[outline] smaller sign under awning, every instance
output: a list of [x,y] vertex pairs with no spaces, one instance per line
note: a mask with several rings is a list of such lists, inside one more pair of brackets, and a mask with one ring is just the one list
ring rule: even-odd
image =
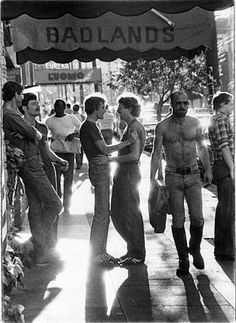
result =
[[102,69],[96,68],[92,69],[75,70],[69,69],[53,69],[35,70],[35,80],[36,84],[41,84],[41,85],[45,84],[49,85],[50,84],[62,84],[77,83],[75,84],[82,83],[95,83],[100,82],[102,81],[101,70]]
[[[178,14],[163,14],[159,15],[157,11],[152,10],[142,15],[127,17],[108,12],[98,18],[86,19],[80,19],[68,14],[56,19],[46,19],[38,20],[26,15],[22,15],[12,21],[12,38],[15,51],[20,52],[27,50],[38,54],[39,62],[36,55],[34,62],[38,63],[42,63],[42,55],[46,52],[52,51],[54,62],[57,54],[60,54],[60,59],[55,61],[67,62],[71,60],[71,53],[75,54],[80,51],[79,59],[86,62],[90,52],[95,53],[98,58],[105,60],[110,52],[113,60],[116,52],[118,57],[126,59],[119,54],[123,51],[132,51],[142,54],[153,50],[168,51],[175,49],[178,55],[178,49],[186,51],[201,47],[206,48],[211,48],[211,34],[214,23],[214,14],[197,7],[189,11]],[[80,56],[82,52],[84,57]]]

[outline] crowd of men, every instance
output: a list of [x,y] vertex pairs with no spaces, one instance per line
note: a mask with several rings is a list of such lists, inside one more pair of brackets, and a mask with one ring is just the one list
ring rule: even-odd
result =
[[[36,95],[29,93],[23,94],[23,87],[18,83],[10,81],[4,84],[2,89],[3,107],[3,128],[5,137],[13,146],[21,149],[26,159],[18,173],[24,184],[28,201],[28,218],[34,247],[30,257],[36,265],[45,266],[57,258],[55,250],[58,222],[61,212],[69,213],[72,194],[72,186],[75,167],[81,169],[84,151],[87,158],[89,179],[94,187],[95,205],[90,237],[91,251],[91,262],[96,265],[109,266],[124,266],[137,265],[145,261],[146,252],[143,221],[139,206],[139,193],[137,188],[141,178],[140,167],[140,157],[143,151],[145,142],[145,130],[138,118],[141,107],[135,95],[119,97],[117,114],[126,126],[119,142],[113,145],[114,117],[108,109],[105,97],[95,92],[84,100],[86,119],[79,111],[79,105],[68,106],[64,100],[59,99],[54,102],[54,113],[43,122],[39,122],[40,108]],[[172,113],[156,124],[154,146],[151,156],[150,171],[150,184],[151,190],[155,187],[157,171],[161,165],[163,150],[166,158],[165,184],[169,192],[169,208],[172,215],[172,232],[179,259],[179,265],[176,271],[177,275],[187,275],[189,271],[189,255],[193,256],[193,265],[199,269],[204,269],[204,260],[200,251],[204,225],[204,218],[202,210],[202,183],[197,158],[201,160],[204,170],[204,182],[211,184],[213,175],[217,185],[218,199],[215,220],[215,258],[219,260],[234,260],[235,225],[234,200],[234,137],[230,120],[233,109],[233,95],[222,91],[215,95],[212,102],[215,113],[209,127],[209,136],[214,156],[213,168],[210,164],[208,152],[204,144],[202,129],[198,119],[187,115],[189,102],[187,94],[183,91],[176,91],[170,96]],[[110,216],[116,229],[127,244],[127,254],[116,258],[107,253],[106,248]],[[190,241],[186,241],[184,200],[188,205],[190,224]],[[117,166],[110,199],[110,172],[109,163],[116,160]],[[117,157],[111,154],[118,150]],[[61,181],[62,175],[64,180],[63,189]],[[48,136],[49,130],[51,135],[50,142]]]

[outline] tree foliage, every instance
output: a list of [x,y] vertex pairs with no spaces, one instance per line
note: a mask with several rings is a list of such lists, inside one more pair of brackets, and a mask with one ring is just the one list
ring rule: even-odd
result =
[[204,53],[191,59],[183,57],[176,60],[167,60],[163,58],[159,58],[158,60],[149,61],[142,59],[129,62],[124,62],[120,74],[116,76],[112,75],[110,85],[113,89],[117,89],[121,88],[139,95],[147,97],[148,96],[152,96],[158,94],[159,97],[158,108],[160,114],[161,112],[162,105],[169,100],[170,94],[174,89],[183,89],[189,93],[202,93],[207,84],[207,72],[205,55]]

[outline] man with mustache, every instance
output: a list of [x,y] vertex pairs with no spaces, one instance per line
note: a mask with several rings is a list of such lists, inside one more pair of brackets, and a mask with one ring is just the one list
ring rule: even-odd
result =
[[[151,190],[155,184],[155,176],[161,162],[162,145],[164,149],[166,159],[165,182],[170,194],[169,201],[170,211],[172,215],[172,232],[179,258],[179,266],[176,272],[179,275],[187,275],[189,272],[189,252],[193,257],[193,265],[199,269],[204,269],[204,261],[200,252],[200,246],[202,237],[204,221],[202,210],[202,204],[200,172],[198,168],[197,157],[198,154],[205,170],[204,179],[206,182],[210,183],[212,179],[212,175],[207,148],[203,145],[203,134],[199,119],[187,115],[189,102],[187,94],[183,91],[178,91],[171,94],[171,104],[173,111],[171,115],[157,124],[155,131],[155,138],[151,161],[151,170],[150,174],[151,186]],[[185,220],[184,201],[185,197],[188,206],[190,219],[190,239],[188,248],[184,224]]]
[[[65,160],[57,156],[50,148],[48,140],[48,130],[47,125],[43,123],[36,120],[36,118],[40,116],[40,104],[37,97],[34,93],[26,93],[23,95],[22,106],[18,109],[24,116],[25,122],[34,127],[42,134],[42,138],[37,143],[37,147],[39,151],[43,164],[43,168],[50,182],[54,188],[57,193],[57,185],[56,174],[54,164],[59,166],[61,169],[66,171],[68,167],[68,162]],[[41,231],[37,229],[40,227],[47,232],[46,237],[46,242],[49,256],[52,260],[56,258],[55,248],[57,240],[57,231],[58,227],[59,213],[56,217],[54,222],[49,225],[45,220],[43,208],[39,216],[40,207],[36,207],[38,212],[34,212],[35,217],[29,217],[31,228],[33,227],[33,232],[37,232],[37,234],[41,234]],[[30,191],[30,197],[34,202],[35,206],[37,206],[37,202],[35,202],[35,193]],[[49,226],[46,231],[45,226]]]

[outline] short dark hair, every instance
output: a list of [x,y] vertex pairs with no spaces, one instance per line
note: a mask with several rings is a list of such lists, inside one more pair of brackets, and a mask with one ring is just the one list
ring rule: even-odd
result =
[[131,97],[120,97],[120,100],[119,98],[118,103],[124,104],[123,105],[125,109],[131,108],[130,114],[136,117],[138,117],[139,116],[141,111],[141,107],[138,101],[135,97],[129,96]]
[[230,98],[234,97],[233,96],[233,95],[227,92],[217,92],[213,97],[212,102],[213,108],[216,112],[217,111],[221,108],[221,103],[226,103],[227,105],[230,101]]
[[74,104],[73,107],[74,112],[75,111],[79,111],[80,107],[78,104]]
[[66,108],[69,109],[71,108],[71,104],[70,103],[66,103]]
[[54,110],[60,102],[61,103],[64,105],[64,110],[66,107],[66,102],[65,101],[61,99],[57,99],[54,103]]
[[14,98],[15,94],[15,93],[20,94],[23,90],[23,86],[20,84],[14,81],[8,81],[3,85],[2,92],[2,98],[4,102],[6,102],[10,101]]
[[105,103],[105,98],[101,96],[91,95],[93,96],[88,97],[85,101],[85,111],[87,115],[91,115],[95,110],[98,110],[100,102],[101,103]]
[[24,115],[23,105],[24,106],[28,107],[28,105],[29,101],[33,100],[37,100],[37,96],[33,93],[26,93],[24,94],[23,95],[22,106],[18,107],[19,111]]
[[187,96],[187,93],[183,90],[177,90],[179,91],[172,92],[170,96],[170,98],[171,104],[172,106],[175,101],[175,96],[178,94],[182,94]]

